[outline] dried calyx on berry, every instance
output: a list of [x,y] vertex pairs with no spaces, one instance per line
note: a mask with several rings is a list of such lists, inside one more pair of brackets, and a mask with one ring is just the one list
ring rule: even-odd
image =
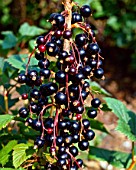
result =
[[[27,64],[25,73],[20,73],[18,77],[18,83],[30,86],[29,94],[27,93],[22,94],[22,100],[29,99],[28,107],[23,107],[19,109],[19,116],[25,119],[25,124],[30,127],[39,132],[40,135],[35,139],[34,148],[39,148],[43,147],[46,151],[49,150],[50,154],[57,159],[55,163],[45,163],[45,169],[65,169],[76,170],[83,167],[83,161],[80,159],[75,159],[81,149],[83,151],[89,149],[89,141],[94,139],[95,135],[94,131],[90,127],[90,119],[94,119],[97,115],[101,105],[100,99],[94,97],[91,91],[89,80],[93,78],[100,79],[104,79],[104,73],[102,59],[103,59],[100,54],[101,50],[95,38],[95,34],[93,28],[83,19],[89,17],[93,14],[89,5],[84,5],[75,11],[72,5],[75,4],[70,2],[67,4],[64,2],[65,11],[61,13],[52,13],[49,17],[49,21],[52,25],[52,29],[45,35],[38,36],[36,40],[35,54],[34,55],[38,63],[37,67],[34,69],[28,69],[30,61]],[[85,101],[88,96],[92,97],[90,105],[91,107],[87,112],[88,118],[83,118],[84,113],[86,112],[85,105]],[[81,29],[81,33],[75,35],[73,30],[77,28]],[[78,148],[72,145],[77,142]],[[55,61],[52,68],[52,60]],[[32,55],[31,53],[29,61]]]

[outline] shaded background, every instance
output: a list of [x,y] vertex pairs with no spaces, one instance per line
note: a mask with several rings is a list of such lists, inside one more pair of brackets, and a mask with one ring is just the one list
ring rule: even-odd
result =
[[[136,63],[136,48],[135,50],[136,42],[136,11],[135,0],[99,0],[76,0],[80,5],[85,4],[90,4],[93,12],[93,17],[89,18],[88,22],[92,24],[95,31],[97,40],[102,50],[102,55],[105,59],[104,64],[106,80],[100,83],[109,91],[118,99],[122,99],[129,103],[132,103],[132,105],[135,105],[135,101],[133,100],[136,96],[136,83],[135,79]],[[31,25],[35,25],[44,28],[48,30],[50,28],[50,24],[47,21],[49,15],[53,12],[57,12],[62,10],[63,8],[60,0],[28,0],[2,0],[0,4],[0,31],[12,30],[15,35],[21,24],[27,22]],[[2,39],[4,38],[1,33],[0,38]]]
[[[80,5],[85,4],[90,4],[94,15],[87,20],[92,26],[95,31],[97,40],[99,45],[102,50],[102,56],[105,58],[104,63],[105,77],[106,77],[104,81],[100,81],[101,85],[112,94],[112,96],[117,98],[125,102],[130,109],[136,111],[136,70],[136,9],[135,0],[76,0]],[[2,47],[3,40],[5,36],[2,31],[13,31],[14,35],[18,36],[18,29],[23,23],[27,22],[31,25],[35,25],[45,29],[48,31],[51,26],[47,21],[50,14],[54,12],[58,12],[62,11],[63,7],[60,0],[1,0],[0,5],[0,32],[1,30],[0,39],[0,56],[7,58],[6,50]],[[112,134],[114,136],[108,136],[104,138],[101,142],[97,141],[101,147],[111,149],[115,149],[125,151],[130,151],[131,145],[127,139],[123,136],[114,131],[116,125],[117,119],[111,112],[107,116],[104,112],[103,116],[99,115],[98,119],[103,122]],[[27,49],[28,44],[24,42],[20,42],[19,46],[20,50]],[[10,52],[15,49],[11,48]],[[89,165],[88,161],[87,163],[88,167]]]

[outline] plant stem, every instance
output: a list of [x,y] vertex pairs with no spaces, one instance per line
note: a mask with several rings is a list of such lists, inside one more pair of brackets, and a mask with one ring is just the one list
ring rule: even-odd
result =
[[[72,11],[72,2],[71,1],[73,0],[64,0],[64,6],[65,10],[67,13],[67,15],[65,17],[65,24],[67,29],[70,30],[71,30],[71,25]],[[66,39],[64,39],[64,41],[63,50],[67,51],[69,54],[70,48],[70,41]]]
[[8,113],[8,94],[6,88],[4,91],[4,97],[5,109],[7,115]]
[[132,162],[127,170],[133,170],[134,167],[136,163],[136,159],[134,151],[134,147],[135,143],[133,141],[132,144]]

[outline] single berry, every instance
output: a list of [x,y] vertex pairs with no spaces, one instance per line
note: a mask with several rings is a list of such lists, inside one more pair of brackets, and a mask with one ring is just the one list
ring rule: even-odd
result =
[[64,103],[64,106],[67,102],[67,98],[66,94],[65,94],[61,92],[57,92],[55,96],[55,98],[56,104],[63,105]]
[[34,89],[33,89],[30,94],[30,96],[36,100],[38,100],[39,99],[41,95],[39,91],[40,90]]
[[23,107],[19,109],[19,116],[23,118],[26,118],[29,114],[29,110],[27,108]]
[[78,155],[78,151],[77,147],[73,146],[72,146],[69,148],[69,152],[75,157]]
[[80,34],[77,34],[75,38],[75,41],[77,45],[81,47],[85,45],[87,42],[87,38],[86,34],[82,34],[84,33]]
[[36,40],[36,42],[38,45],[45,44],[45,41],[44,36],[39,36]]
[[43,58],[45,59],[39,60],[38,65],[41,69],[44,68],[48,68],[50,66],[50,62],[47,58]]
[[101,79],[102,78],[104,74],[104,70],[101,68],[97,68],[99,69],[94,70],[94,76],[99,79]]
[[89,118],[95,118],[97,115],[97,110],[93,108],[89,109],[91,110],[88,110],[87,114]]
[[101,102],[98,98],[94,98],[91,102],[92,107],[97,108],[100,106]]
[[88,119],[84,119],[82,120],[82,124],[84,128],[84,129],[88,129],[90,126],[90,121]]
[[35,58],[38,60],[40,60],[44,59],[44,53],[42,52],[36,52],[35,54]]
[[84,139],[78,143],[78,145],[79,149],[83,151],[88,149],[89,145],[89,142],[86,140]]
[[95,136],[95,134],[93,130],[89,129],[83,134],[86,140],[93,140]]
[[98,53],[99,51],[99,47],[97,43],[90,43],[92,44],[88,44],[87,49],[87,51],[93,55]]
[[91,14],[92,11],[89,5],[83,5],[80,9],[80,13],[83,17],[88,18]]
[[61,83],[62,83],[62,84],[66,82],[66,75],[64,71],[60,70],[57,72],[56,71],[55,78],[56,82]]
[[34,145],[34,148],[38,148],[36,147],[40,148],[44,146],[45,142],[45,140],[40,137],[37,137],[34,143],[35,147]]
[[51,72],[48,68],[45,68],[41,69],[39,74],[41,75],[39,76],[43,76],[46,80],[47,79],[50,77],[51,73]]
[[70,39],[72,36],[72,32],[69,30],[65,30],[63,33],[63,38],[66,39]]
[[20,73],[22,74],[19,74],[18,78],[18,82],[22,84],[22,83],[26,83],[27,77],[24,73]]
[[72,15],[72,24],[76,23],[77,22],[82,22],[82,18],[81,14],[77,13],[78,12],[73,12]]

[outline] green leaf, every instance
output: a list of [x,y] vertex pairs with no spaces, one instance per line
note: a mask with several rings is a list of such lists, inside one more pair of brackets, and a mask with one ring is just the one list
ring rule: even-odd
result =
[[127,168],[130,164],[132,160],[130,159],[132,158],[131,154],[126,153],[117,151],[112,151],[104,149],[91,146],[90,145],[89,158],[89,159],[93,159],[98,160],[106,161],[110,164],[119,168]]
[[9,121],[10,123],[11,121],[14,117],[14,116],[7,114],[3,115],[0,115],[0,131],[3,127],[4,128],[8,125]]
[[5,37],[2,44],[2,48],[5,49],[9,49],[16,46],[17,40],[16,36],[14,35],[12,31],[3,31],[2,34],[6,36]]
[[105,128],[103,123],[95,119],[89,119],[91,126],[91,128],[104,132],[108,134],[109,134],[109,133],[106,128]]
[[4,65],[4,58],[0,57],[0,76],[2,74]]
[[11,55],[7,60],[7,62],[13,66],[13,67],[21,70],[25,70],[26,67],[25,66],[24,60],[25,61],[27,56],[29,55],[25,54],[14,54],[16,55]]
[[23,23],[19,29],[19,33],[23,36],[36,36],[44,33],[47,31],[45,29],[41,29],[41,28],[34,26],[30,26],[28,23],[24,23],[24,25]]
[[0,170],[26,170],[24,168],[20,167],[19,169],[7,168],[0,168]]
[[85,4],[87,5],[91,5],[89,4],[94,0],[73,0],[81,6]]
[[10,156],[9,152],[11,152],[13,148],[17,143],[17,141],[15,140],[10,141],[6,146],[4,146],[0,151],[0,162],[2,165],[3,167],[9,160],[9,156]]
[[111,94],[109,93],[104,89],[96,82],[93,81],[92,83],[90,80],[86,80],[89,82],[92,92],[92,93],[97,94],[102,94],[107,96],[111,96]]
[[130,140],[135,141],[136,141],[136,114],[131,111],[127,110],[126,106],[120,101],[119,100],[107,97],[103,99],[106,101],[106,102],[108,106],[117,117],[119,118],[117,127],[116,129],[126,135]]
[[29,149],[29,144],[22,144],[24,143],[16,145],[13,149],[14,150],[13,153],[13,164],[15,168],[17,168],[25,161],[32,156],[31,154],[29,155],[26,154],[26,150]]

